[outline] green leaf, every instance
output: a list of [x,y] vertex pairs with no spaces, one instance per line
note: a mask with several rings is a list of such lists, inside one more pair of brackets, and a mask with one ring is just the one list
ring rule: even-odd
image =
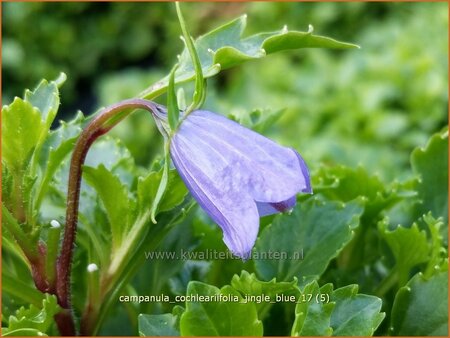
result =
[[430,233],[431,238],[430,251],[430,258],[427,264],[427,267],[424,274],[424,278],[429,278],[437,271],[441,270],[444,265],[447,264],[447,256],[448,258],[447,250],[443,243],[443,238],[441,234],[440,235],[440,230],[444,225],[441,219],[436,219],[432,217],[431,213],[427,213],[429,214],[423,216],[423,219],[428,226]]
[[[297,281],[296,277],[292,282],[277,282],[275,278],[268,282],[261,281],[257,279],[255,274],[249,274],[247,271],[243,270],[240,276],[234,275],[231,281],[231,286],[240,292],[244,296],[248,295],[255,296],[260,296],[262,295],[269,296],[271,300],[275,301],[275,297],[282,294],[299,296],[299,290],[297,286]],[[255,303],[258,311],[258,317],[263,319],[267,314],[271,304],[270,302],[262,301],[264,302]]]
[[[48,82],[47,80],[43,79],[34,91],[25,90],[25,101],[31,103],[31,105],[39,110],[47,128],[49,129],[57,113],[60,104],[58,87],[58,83],[54,81]],[[65,80],[66,76],[62,72],[59,78],[60,80],[59,84],[62,84]]]
[[16,97],[12,103],[8,106],[4,106],[2,110],[2,159],[16,178],[20,180],[25,169],[29,164],[34,151],[39,141],[41,135],[45,130],[45,126],[41,119],[40,111],[28,102]]
[[380,313],[382,302],[378,297],[362,294],[357,294],[358,290],[358,285],[351,285],[337,289],[333,292],[330,298],[331,301],[336,303],[331,318],[331,326],[333,329],[333,336],[372,336],[375,331],[385,317],[385,313]]
[[426,262],[429,258],[429,253],[430,249],[425,231],[420,231],[416,223],[409,228],[399,226],[394,230],[390,232],[387,228],[387,221],[385,220],[379,223],[379,229],[382,236],[385,239],[395,258],[398,275],[398,284],[401,286],[405,285],[408,280],[411,269],[417,265]]
[[[169,170],[168,174],[167,193],[163,195],[158,207],[158,212],[161,212],[169,210],[178,205],[182,202],[187,193],[187,189],[178,174],[176,170]],[[138,202],[139,210],[142,210],[146,208],[150,208],[154,202],[158,187],[163,175],[163,170],[156,172],[152,172],[144,178],[139,178],[138,185]]]
[[138,316],[139,334],[141,336],[179,336],[179,332],[176,326],[177,322],[177,318],[173,314],[167,313],[169,314],[151,315],[147,315],[141,314]]
[[3,271],[2,276],[2,290],[3,294],[9,294],[13,296],[26,302],[32,304],[39,307],[42,303],[44,296],[41,292],[36,289],[32,283],[26,283],[23,281],[24,277],[18,277],[14,276],[7,272]]
[[54,322],[53,316],[58,313],[60,309],[57,303],[56,296],[52,295],[46,294],[46,298],[42,302],[42,308],[40,309],[32,305],[27,309],[22,307],[17,311],[15,316],[10,316],[7,329],[2,330],[3,335],[9,334],[12,335],[16,330],[27,329],[31,329],[46,333],[47,331]]
[[230,286],[225,286],[221,289],[199,282],[193,281],[188,284],[187,296],[192,297],[203,296],[212,298],[222,295],[233,300],[235,296],[238,301],[205,301],[186,301],[186,310],[181,317],[180,325],[181,335],[186,336],[262,336],[263,330],[262,323],[258,319],[255,304],[251,303],[240,303],[242,296]]
[[[177,295],[183,295],[186,293],[187,287],[190,281],[195,280],[206,280],[207,274],[211,268],[212,265],[210,261],[200,260],[187,260],[180,264],[176,264],[174,270],[178,272],[175,276],[171,277],[168,282],[168,285],[172,294]],[[190,246],[189,251],[196,248],[194,246]],[[170,265],[166,263],[166,270],[168,269],[167,265]],[[165,263],[168,260],[164,260]]]
[[[284,29],[275,32],[265,33],[259,33],[243,39],[241,37],[246,25],[246,14],[225,24],[196,39],[194,45],[200,61],[204,78],[212,77],[217,74],[222,70],[236,66],[248,61],[262,58],[269,54],[284,50],[306,48],[337,48],[341,49],[354,48],[359,47],[355,45],[337,41],[333,39],[321,36],[313,35],[311,30],[307,32],[291,31]],[[179,68],[176,74],[176,83],[194,80],[195,76],[195,72],[189,52],[186,47],[180,57]],[[139,97],[149,98],[154,97],[164,92],[168,85],[169,77],[166,77],[141,93]]]
[[[325,37],[313,35],[311,29],[307,32],[289,31],[282,29],[278,31],[267,33],[259,33],[243,39],[242,35],[245,29],[247,17],[245,15],[223,25],[199,38],[195,42],[195,47],[198,53],[203,69],[210,70],[213,65],[220,64],[220,69],[222,70],[236,66],[246,61],[261,58],[269,54],[284,50],[306,48],[356,48],[356,45],[341,42]],[[193,67],[188,53],[185,49],[180,58],[180,72]]]
[[400,200],[396,190],[388,189],[378,176],[371,176],[361,165],[356,168],[351,168],[343,166],[330,167],[332,168],[322,167],[317,174],[313,176],[314,180],[313,184],[315,193],[320,193],[330,199],[340,201],[347,202],[361,196],[364,197],[365,207],[364,216],[371,220],[377,217],[379,213],[393,205]]
[[358,294],[358,285],[351,285],[340,288],[333,291],[333,284],[327,284],[319,288],[318,282],[314,281],[305,286],[302,290],[295,311],[295,320],[293,325],[291,335],[296,336],[371,336],[384,318],[384,313],[380,313],[381,305],[381,299],[373,296],[362,294]]
[[77,139],[82,130],[82,126],[86,119],[80,111],[75,118],[68,123],[61,121],[60,127],[50,133],[44,142],[40,157],[40,165],[42,172],[42,178],[37,189],[37,197],[34,207],[39,209],[46,193],[50,182],[53,178],[55,173],[72,150],[73,149]]
[[[272,224],[265,228],[257,241],[254,255],[260,258],[255,261],[256,272],[265,280],[269,280],[275,277],[280,281],[288,281],[296,276],[303,285],[312,279],[316,278],[323,273],[331,260],[337,256],[342,249],[352,238],[354,230],[358,225],[363,210],[360,199],[346,204],[329,201],[322,201],[316,197],[300,202],[290,215],[285,214],[276,216]],[[276,253],[282,259],[264,259],[269,252]]]
[[83,175],[87,182],[95,189],[103,203],[107,214],[112,236],[113,248],[118,248],[122,242],[131,219],[131,215],[130,204],[126,187],[121,182],[118,177],[105,168],[104,164],[94,168],[85,166],[83,169]]
[[[418,217],[431,211],[435,217],[444,217],[444,224],[448,224],[448,129],[443,132],[434,134],[429,141],[425,148],[417,148],[412,152],[411,159],[412,168],[416,174],[420,175],[420,182],[417,186],[417,190],[421,201],[416,208]],[[443,232],[447,233],[446,228]]]
[[250,112],[240,113],[239,111],[228,114],[227,117],[238,122],[243,125],[257,132],[262,134],[274,125],[276,122],[282,115],[285,109],[270,110],[271,109],[256,109]]
[[416,274],[408,283],[397,292],[394,302],[392,310],[390,331],[392,335],[403,336],[448,336],[448,271],[443,271],[433,276],[429,279],[425,279],[421,273]]
[[315,280],[305,286],[302,291],[295,309],[295,320],[291,332],[291,336],[330,336],[334,330],[330,326],[330,322],[331,314],[335,305],[334,303],[325,303],[316,301],[316,296],[322,293],[327,294],[331,293],[332,289],[332,285],[328,284],[319,289],[319,285]]

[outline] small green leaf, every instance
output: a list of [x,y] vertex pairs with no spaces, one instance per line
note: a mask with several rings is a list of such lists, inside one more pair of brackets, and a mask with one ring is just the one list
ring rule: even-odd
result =
[[176,66],[171,70],[169,78],[169,83],[167,95],[167,103],[168,115],[169,125],[173,133],[177,128],[179,119],[179,110],[177,101],[177,97],[175,93],[175,84],[174,80],[175,72],[177,68],[177,66]]
[[[178,174],[176,170],[170,170],[168,173],[167,189],[168,193],[163,195],[158,207],[158,211],[161,212],[169,210],[178,205],[182,202],[187,193],[187,189]],[[156,172],[152,172],[144,178],[139,178],[138,185],[138,199],[139,209],[142,210],[150,208],[154,202],[158,187],[162,178],[163,170]]]
[[380,313],[382,302],[378,297],[362,294],[357,294],[358,290],[358,285],[350,285],[336,290],[331,295],[330,300],[336,304],[331,315],[331,326],[333,329],[333,336],[372,336],[375,331],[385,317],[385,313]]
[[176,328],[177,318],[173,314],[167,313],[168,314],[152,315],[147,315],[141,314],[138,316],[139,334],[141,336],[180,336],[178,329]]
[[2,159],[7,164],[10,171],[16,175],[21,175],[30,162],[33,152],[38,144],[41,135],[45,129],[39,110],[35,108],[28,102],[16,97],[12,103],[8,106],[4,106],[2,110]]
[[194,300],[186,302],[186,310],[181,317],[180,325],[181,335],[186,336],[262,336],[263,332],[262,322],[258,319],[255,304],[251,303],[241,303],[243,297],[235,290],[229,286],[225,286],[221,289],[199,282],[193,281],[188,284],[187,297],[194,297],[200,296],[213,298],[222,295],[231,299],[238,299],[238,301],[205,301],[207,300],[199,301]]
[[394,231],[389,231],[387,228],[387,224],[386,220],[379,223],[379,228],[381,235],[385,240],[389,246],[395,258],[397,271],[399,275],[398,284],[401,286],[405,285],[409,278],[409,274],[412,268],[419,264],[427,261],[429,257],[429,245],[425,231],[420,231],[416,223],[409,228],[398,226]]
[[427,267],[424,274],[424,278],[430,278],[435,272],[440,270],[443,265],[447,264],[446,260],[448,257],[447,250],[443,243],[443,238],[441,234],[440,235],[440,230],[444,225],[441,219],[436,219],[432,217],[431,213],[426,214],[428,215],[424,215],[423,219],[428,226],[429,231],[431,236],[430,253],[430,258],[427,264]]
[[[425,148],[417,148],[412,152],[411,159],[412,168],[416,174],[420,175],[420,182],[417,186],[418,195],[421,200],[416,208],[417,212],[416,216],[419,217],[431,211],[435,217],[443,217],[446,225],[448,224],[448,129],[443,132],[434,134],[429,141]],[[447,227],[443,229],[443,233],[447,234]]]
[[107,214],[112,236],[113,248],[118,248],[123,240],[131,218],[130,204],[126,187],[121,182],[118,177],[111,173],[104,165],[101,165],[95,168],[85,166],[83,169],[83,175],[86,180],[97,192],[104,205]]
[[361,166],[354,168],[350,168],[343,166],[330,167],[322,167],[317,174],[313,176],[314,180],[313,184],[315,193],[320,193],[330,199],[340,201],[347,202],[361,196],[365,198],[365,205],[364,216],[371,220],[377,217],[379,213],[395,204],[400,198],[395,191],[388,189],[378,176],[372,176]]
[[12,335],[14,331],[24,329],[32,329],[37,330],[45,334],[47,331],[54,322],[53,316],[58,313],[60,309],[57,303],[56,296],[47,294],[45,299],[42,302],[42,308],[40,309],[32,305],[27,309],[22,307],[16,312],[15,316],[10,316],[8,326],[8,328],[2,330],[3,336],[7,334]]
[[[243,296],[247,295],[258,296],[264,295],[270,297],[272,301],[275,301],[274,297],[283,294],[299,296],[299,290],[297,286],[297,281],[296,277],[292,282],[277,282],[275,278],[268,282],[261,281],[256,278],[255,274],[249,274],[247,271],[243,270],[240,276],[234,275],[231,281],[231,286],[240,292]],[[258,311],[259,318],[263,319],[267,314],[271,304],[272,303],[264,301],[259,303],[255,303]]]
[[319,288],[318,282],[314,281],[305,286],[302,291],[295,309],[295,320],[291,332],[291,336],[330,336],[334,330],[330,326],[330,322],[331,314],[335,305],[334,303],[324,303],[315,301],[316,296],[322,293],[327,294],[331,293],[332,289],[332,285],[330,284],[323,286],[325,287]]
[[373,296],[362,294],[357,294],[358,290],[358,285],[351,285],[340,288],[333,291],[333,284],[327,284],[319,288],[318,282],[314,281],[305,286],[301,291],[301,295],[295,309],[295,319],[291,334],[294,336],[327,336],[331,335],[336,336],[371,336],[384,318],[384,313],[380,313],[381,305],[381,299]]
[[[246,25],[246,14],[225,24],[211,31],[195,40],[194,47],[200,61],[203,75],[206,78],[216,75],[222,70],[236,66],[248,61],[262,58],[269,54],[284,50],[306,48],[336,48],[340,49],[357,48],[357,45],[337,41],[330,38],[313,35],[311,31],[307,32],[289,31],[282,29],[278,31],[269,33],[259,33],[243,39],[241,37]],[[190,81],[196,79],[196,74],[189,51],[186,47],[180,57],[179,68],[176,74],[176,82],[179,83]],[[152,98],[164,92],[168,85],[169,77],[164,78],[142,92],[139,96],[145,98]]]
[[276,122],[282,115],[285,109],[272,110],[268,109],[256,109],[250,112],[241,112],[239,111],[228,114],[228,118],[229,118],[257,132],[262,134],[274,125]]
[[59,106],[60,102],[59,97],[58,84],[62,84],[65,80],[65,74],[61,73],[59,79],[61,79],[59,83],[52,81],[50,83],[45,79],[41,81],[34,91],[25,90],[25,101],[31,103],[31,105],[39,110],[47,128],[49,129],[57,113]]
[[394,302],[392,310],[390,331],[392,335],[403,336],[448,336],[448,271],[443,271],[426,280],[421,273],[416,274],[408,283],[397,292]]
[[[299,279],[301,285],[321,275],[325,270],[331,260],[337,256],[342,249],[352,238],[354,229],[359,225],[359,219],[363,210],[361,200],[355,201],[346,204],[329,201],[321,201],[316,197],[300,202],[290,215],[285,214],[276,216],[272,224],[265,228],[257,241],[255,254],[262,259],[255,260],[256,272],[265,280],[276,278],[280,281],[288,281],[295,277]],[[279,254],[282,259],[263,259],[270,252]]]

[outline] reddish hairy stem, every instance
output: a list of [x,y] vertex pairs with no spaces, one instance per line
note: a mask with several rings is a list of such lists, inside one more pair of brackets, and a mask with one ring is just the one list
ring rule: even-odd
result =
[[130,109],[142,108],[157,114],[157,105],[153,102],[141,99],[129,99],[110,106],[101,111],[97,117],[82,131],[77,141],[72,155],[69,173],[68,186],[66,216],[66,222],[60,256],[58,257],[57,264],[56,293],[59,304],[64,310],[55,316],[61,335],[75,335],[76,331],[71,309],[70,294],[70,278],[74,244],[77,230],[79,201],[82,172],[82,168],[88,151],[95,140],[100,136],[106,133],[127,116],[131,113]]

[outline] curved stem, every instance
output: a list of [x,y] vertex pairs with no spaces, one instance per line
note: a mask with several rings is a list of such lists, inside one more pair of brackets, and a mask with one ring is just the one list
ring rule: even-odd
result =
[[56,293],[59,305],[64,309],[57,318],[57,323],[62,335],[75,335],[75,326],[71,312],[70,293],[70,277],[74,243],[76,235],[78,219],[78,213],[82,168],[89,148],[98,137],[106,133],[127,116],[135,109],[140,108],[150,111],[156,118],[157,126],[163,134],[166,132],[163,124],[160,120],[164,120],[165,116],[162,112],[161,107],[155,103],[142,99],[128,99],[105,108],[82,132],[79,137],[76,144],[72,155],[69,173],[66,218],[66,222],[60,256],[57,261],[57,274]]

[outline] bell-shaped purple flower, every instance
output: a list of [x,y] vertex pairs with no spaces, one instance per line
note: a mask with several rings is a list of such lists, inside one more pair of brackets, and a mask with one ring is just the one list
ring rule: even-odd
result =
[[243,258],[248,258],[257,237],[259,226],[259,217],[285,211],[293,207],[296,202],[296,193],[312,193],[307,166],[299,154],[293,149],[280,146],[271,140],[220,115],[206,111],[197,110],[191,113],[184,119],[176,132],[171,138],[170,149],[171,158],[178,172],[192,194],[202,208],[223,230],[225,244],[236,255]]

